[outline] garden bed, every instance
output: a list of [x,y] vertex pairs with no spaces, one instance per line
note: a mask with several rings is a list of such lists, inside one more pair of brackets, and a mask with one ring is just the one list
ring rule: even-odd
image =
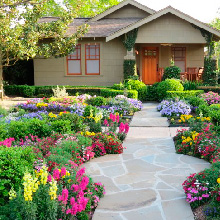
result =
[[75,97],[31,99],[27,103],[19,104],[9,112],[0,109],[0,120],[1,124],[0,129],[0,151],[1,159],[0,168],[3,172],[0,173],[1,182],[0,185],[0,218],[6,219],[16,219],[19,214],[24,219],[34,216],[37,220],[40,215],[48,216],[47,220],[75,218],[81,220],[91,219],[94,211],[98,204],[100,199],[104,194],[104,186],[100,183],[94,183],[91,178],[85,175],[85,170],[79,166],[95,157],[99,157],[108,154],[121,154],[123,151],[123,141],[129,129],[129,124],[134,112],[141,110],[142,104],[140,101],[122,96],[118,96],[114,98],[93,97],[88,95],[83,95]]

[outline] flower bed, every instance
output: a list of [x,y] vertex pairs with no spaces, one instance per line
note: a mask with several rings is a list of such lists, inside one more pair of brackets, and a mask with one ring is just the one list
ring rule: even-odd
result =
[[[216,94],[211,93],[207,94],[202,94],[201,97],[194,97],[188,100],[192,114],[189,114],[189,110],[186,114],[177,115],[177,110],[170,106],[172,102],[170,101],[163,101],[158,107],[162,112],[163,114],[171,116],[171,121],[180,125],[188,125],[190,129],[181,129],[174,138],[176,151],[177,153],[197,157],[206,160],[212,164],[211,168],[191,175],[184,181],[183,186],[186,196],[186,200],[191,206],[194,212],[197,212],[197,207],[202,207],[204,219],[220,219],[220,213],[220,174],[219,170],[220,166],[220,143],[219,120],[220,109],[219,109],[218,105],[210,105],[218,102],[218,98]],[[165,111],[162,110],[164,106]]]
[[64,98],[49,98],[35,99],[23,104],[19,104],[10,112],[1,117],[0,134],[0,168],[2,172],[0,174],[0,206],[0,218],[5,219],[41,219],[42,216],[47,219],[90,219],[94,210],[97,206],[100,199],[104,194],[104,186],[100,183],[94,183],[91,178],[85,175],[85,169],[81,169],[80,165],[90,160],[95,157],[99,157],[108,154],[121,154],[123,150],[122,142],[129,130],[129,125],[124,116],[131,115],[142,108],[142,102],[122,96],[117,96],[115,99],[111,98],[93,97],[86,95],[81,96]]

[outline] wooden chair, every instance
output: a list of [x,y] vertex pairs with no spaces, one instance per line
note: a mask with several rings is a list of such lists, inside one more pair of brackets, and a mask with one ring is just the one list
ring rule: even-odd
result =
[[198,81],[202,80],[202,76],[204,71],[204,67],[200,67],[198,71],[197,80]]
[[195,67],[188,67],[187,70],[187,80],[192,81],[197,81],[198,77],[198,75],[197,68]]
[[161,82],[163,77],[164,72],[164,68],[158,68],[158,81]]
[[3,94],[4,92],[3,87],[3,83],[1,83],[0,86],[0,92],[1,96],[0,94],[1,100],[3,100]]

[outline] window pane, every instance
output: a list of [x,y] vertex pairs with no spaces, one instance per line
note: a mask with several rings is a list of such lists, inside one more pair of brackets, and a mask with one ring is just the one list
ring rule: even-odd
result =
[[80,74],[81,72],[80,64],[80,60],[68,60],[68,73],[71,74]]
[[90,49],[90,55],[94,56],[95,54],[95,48],[91,46]]
[[87,74],[99,74],[100,73],[99,68],[99,60],[87,60],[86,66],[87,68]]
[[175,66],[178,66],[181,70],[181,72],[185,72],[185,61],[175,61]]

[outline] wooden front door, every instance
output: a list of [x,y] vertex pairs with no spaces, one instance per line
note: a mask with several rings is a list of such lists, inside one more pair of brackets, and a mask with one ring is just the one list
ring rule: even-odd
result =
[[158,47],[147,47],[143,49],[143,53],[142,66],[142,81],[146,84],[153,84],[157,82],[158,82]]

